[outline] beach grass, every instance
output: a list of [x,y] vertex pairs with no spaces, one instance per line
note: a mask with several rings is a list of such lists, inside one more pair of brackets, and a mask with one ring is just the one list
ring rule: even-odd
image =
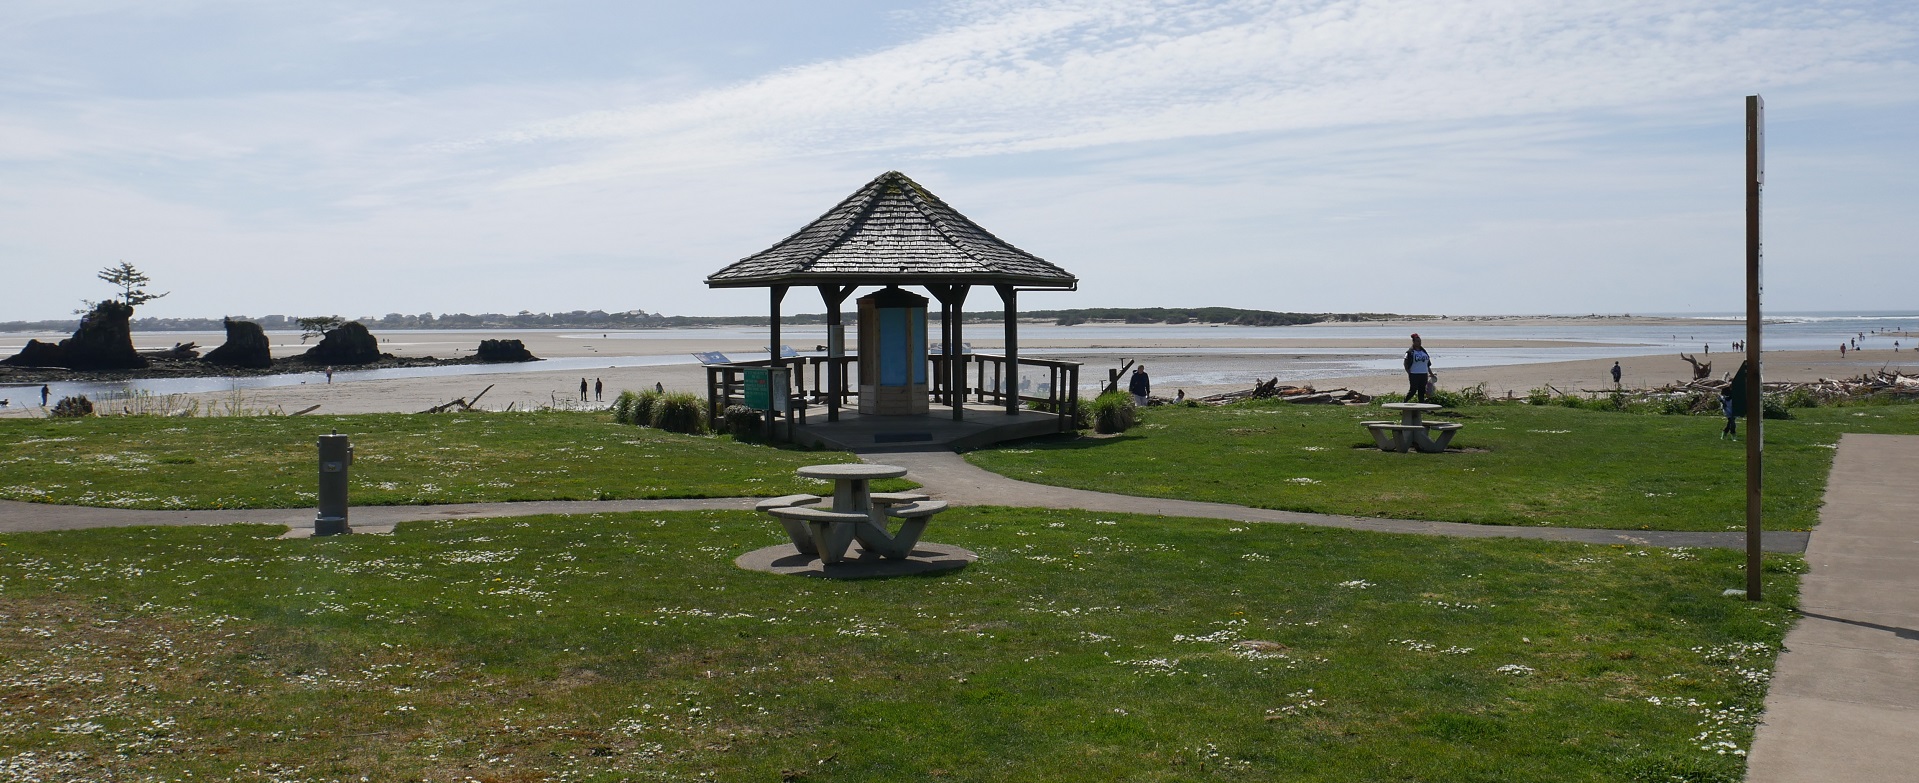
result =
[[616,514],[402,524],[394,535],[280,541],[269,526],[142,528],[0,535],[0,768],[27,779],[412,780],[1165,781],[1169,780],[1736,781],[1795,596],[1799,557],[1768,555],[1764,603],[1722,596],[1743,583],[1740,553],[1508,540],[1459,540],[1277,525],[990,507],[945,512],[928,537],[980,553],[969,569],[944,576],[844,582],[740,571],[732,557],[785,539],[764,517],[742,512]]
[[[613,423],[608,413],[530,412],[526,413],[387,414],[305,417],[262,416],[206,418],[120,417],[0,420],[0,499],[146,509],[291,508],[314,504],[317,481],[317,436],[333,432],[350,435],[356,456],[351,468],[352,503],[362,505],[403,505],[493,501],[768,496],[832,489],[830,482],[798,478],[793,470],[803,465],[853,460],[847,453],[818,453],[742,443],[729,438],[695,437]],[[896,490],[914,485],[892,479],[877,486]]]
[[[1499,525],[1693,531],[1744,529],[1744,442],[1719,439],[1719,417],[1636,414],[1514,404],[1485,404],[1446,409],[1428,418],[1464,423],[1447,454],[1389,453],[1378,450],[1359,421],[1396,418],[1374,406],[1311,406],[1259,400],[1221,407],[1162,406],[1140,411],[1142,424],[1114,437],[1061,436],[1008,444],[966,455],[971,463],[1016,479],[1068,487],[1308,512]],[[1796,408],[1793,419],[1765,422],[1764,521],[1769,530],[1808,530],[1814,525],[1836,443],[1843,432],[1919,433],[1919,404]]]

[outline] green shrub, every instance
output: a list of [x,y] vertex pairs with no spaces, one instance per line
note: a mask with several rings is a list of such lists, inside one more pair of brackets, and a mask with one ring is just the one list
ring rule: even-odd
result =
[[84,395],[64,397],[57,402],[51,412],[51,416],[57,418],[78,418],[94,415],[94,404]]
[[1803,387],[1787,392],[1782,401],[1785,408],[1814,408],[1819,406],[1821,399],[1810,389]]
[[661,430],[684,434],[705,434],[708,430],[705,400],[690,392],[674,392],[661,395],[650,407],[650,425]]
[[626,389],[619,394],[611,408],[616,422],[623,424],[631,424],[636,423],[632,417],[632,410],[639,397],[638,393]]
[[722,423],[725,431],[738,439],[749,440],[758,439],[764,432],[764,416],[761,411],[744,405],[728,405],[722,412]]
[[1093,427],[1096,432],[1106,434],[1123,432],[1133,426],[1137,420],[1137,409],[1130,395],[1117,391],[1112,391],[1101,394],[1093,400],[1090,407]]
[[1485,384],[1481,383],[1467,388],[1450,391],[1438,388],[1430,397],[1430,402],[1453,408],[1466,406],[1488,404],[1490,400]]
[[646,390],[637,394],[631,406],[628,423],[643,426],[652,426],[655,411],[664,394],[658,391]]
[[1762,405],[1761,414],[1763,419],[1789,419],[1794,418],[1784,400],[1782,395],[1773,394],[1771,395],[1762,395]]
[[1696,392],[1691,394],[1677,394],[1663,398],[1656,403],[1654,407],[1656,412],[1663,415],[1690,415],[1697,410],[1704,399],[1704,395]]
[[1536,387],[1528,390],[1525,400],[1529,405],[1541,406],[1549,404],[1552,400],[1553,396],[1548,388],[1540,387]]

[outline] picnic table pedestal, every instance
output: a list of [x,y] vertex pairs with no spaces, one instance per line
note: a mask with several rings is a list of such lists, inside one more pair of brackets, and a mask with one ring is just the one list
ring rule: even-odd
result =
[[[794,495],[766,500],[755,507],[779,519],[796,549],[802,554],[817,556],[823,564],[841,563],[853,540],[858,540],[864,549],[894,560],[909,557],[931,517],[947,508],[943,501],[932,501],[920,493],[871,493],[870,480],[906,476],[907,470],[902,467],[861,463],[804,466],[795,472],[802,477],[834,480],[835,488],[830,507],[814,505],[825,499],[811,495]],[[888,533],[888,516],[905,520],[898,532]]]
[[1453,436],[1463,425],[1452,422],[1427,421],[1422,418],[1426,412],[1442,409],[1441,404],[1401,402],[1381,404],[1382,409],[1397,411],[1402,415],[1398,423],[1387,421],[1367,421],[1362,423],[1372,435],[1377,446],[1384,451],[1403,453],[1412,450],[1424,453],[1443,453]]

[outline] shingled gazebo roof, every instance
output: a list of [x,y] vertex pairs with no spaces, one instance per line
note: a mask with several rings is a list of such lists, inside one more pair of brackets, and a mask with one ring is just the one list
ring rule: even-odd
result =
[[1028,288],[1076,290],[1078,279],[1057,266],[1009,244],[969,219],[899,171],[889,171],[876,178],[814,221],[772,247],[734,263],[706,278],[710,288],[828,285],[1008,284]]

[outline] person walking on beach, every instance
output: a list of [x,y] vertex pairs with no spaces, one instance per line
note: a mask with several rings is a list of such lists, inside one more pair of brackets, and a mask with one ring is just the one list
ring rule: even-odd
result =
[[1846,356],[1847,348],[1847,344],[1843,342],[1842,343],[1839,348],[1842,359]]
[[596,378],[593,385],[594,399],[596,401],[602,401],[603,384],[600,378]]
[[1622,376],[1622,369],[1619,362],[1616,360],[1610,371],[1611,376],[1617,388],[1620,385]]
[[1405,355],[1403,364],[1409,380],[1409,389],[1404,401],[1411,402],[1417,397],[1418,402],[1428,402],[1428,382],[1431,369],[1430,356],[1423,347],[1420,336],[1415,332],[1411,337],[1412,344]]
[[589,385],[586,379],[583,376],[580,382],[580,400],[583,402],[588,400]]
[[41,407],[46,407],[50,396],[50,387],[44,384],[40,390],[41,402]]
[[1136,405],[1143,407],[1147,405],[1150,394],[1150,379],[1143,364],[1135,368],[1129,380],[1129,392],[1132,396]]
[[664,394],[664,390],[663,383],[656,381],[655,388],[656,393]]

